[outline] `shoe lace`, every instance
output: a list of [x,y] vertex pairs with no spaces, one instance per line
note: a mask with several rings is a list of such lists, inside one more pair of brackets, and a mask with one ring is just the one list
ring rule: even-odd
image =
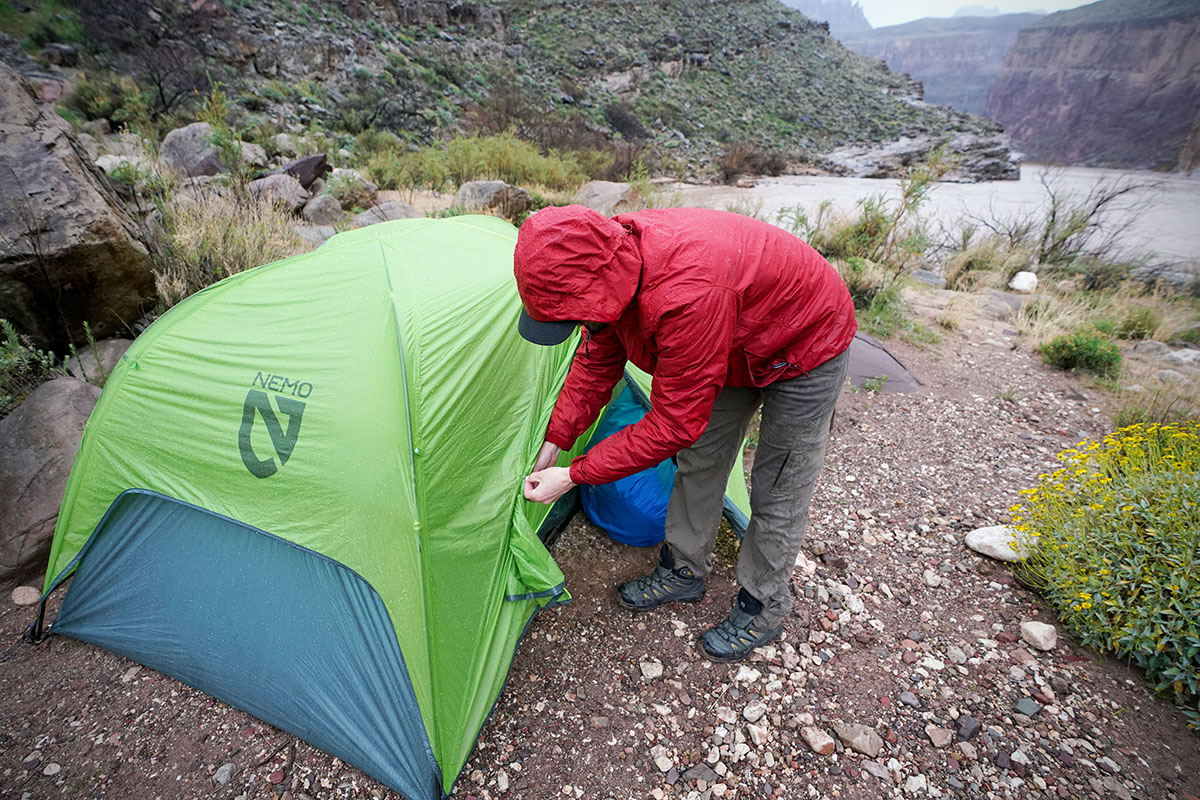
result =
[[726,619],[717,624],[713,629],[714,633],[719,637],[724,644],[729,645],[735,644],[740,636],[747,635],[748,629],[755,618],[735,607]]

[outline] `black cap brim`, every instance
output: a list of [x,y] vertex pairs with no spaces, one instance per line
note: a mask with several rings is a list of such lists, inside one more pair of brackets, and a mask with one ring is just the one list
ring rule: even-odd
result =
[[577,327],[577,323],[572,321],[546,322],[536,320],[529,316],[523,308],[518,321],[518,330],[521,336],[531,343],[547,346],[551,346],[561,344],[569,338]]

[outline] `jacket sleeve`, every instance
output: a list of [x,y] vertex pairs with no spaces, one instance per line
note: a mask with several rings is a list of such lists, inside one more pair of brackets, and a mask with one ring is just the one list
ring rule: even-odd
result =
[[595,484],[611,482],[653,466],[694,443],[708,426],[715,400],[724,383],[737,312],[736,296],[731,290],[716,288],[686,305],[667,311],[659,321],[655,335],[659,353],[653,380],[650,411],[638,422],[612,435],[572,462],[570,474],[574,483]]
[[584,330],[584,340],[578,348],[552,413],[545,439],[564,450],[570,450],[578,437],[594,423],[611,398],[612,390],[623,375],[627,358],[625,349],[614,330],[607,328],[593,335]]

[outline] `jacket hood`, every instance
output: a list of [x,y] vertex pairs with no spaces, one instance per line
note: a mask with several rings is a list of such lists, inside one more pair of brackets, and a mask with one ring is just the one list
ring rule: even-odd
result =
[[642,260],[636,236],[623,225],[583,205],[545,208],[530,217],[520,227],[514,255],[514,270],[519,294],[528,315],[538,321],[615,322],[632,302],[641,278]]

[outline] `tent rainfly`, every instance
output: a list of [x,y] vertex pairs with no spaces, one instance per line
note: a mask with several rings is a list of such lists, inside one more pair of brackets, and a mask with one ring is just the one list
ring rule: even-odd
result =
[[[538,609],[570,599],[542,539],[571,510],[563,500],[552,509],[524,501],[521,492],[572,357],[574,340],[552,349],[528,344],[515,333],[520,304],[511,271],[516,229],[495,217],[392,221],[337,235],[317,250],[233,276],[183,301],[140,336],[115,368],[89,421],[67,487],[52,545],[43,597],[74,575],[51,631],[99,645],[207,692],[352,764],[411,800],[449,794],[506,679],[519,638]],[[582,452],[587,435],[560,462]]]

